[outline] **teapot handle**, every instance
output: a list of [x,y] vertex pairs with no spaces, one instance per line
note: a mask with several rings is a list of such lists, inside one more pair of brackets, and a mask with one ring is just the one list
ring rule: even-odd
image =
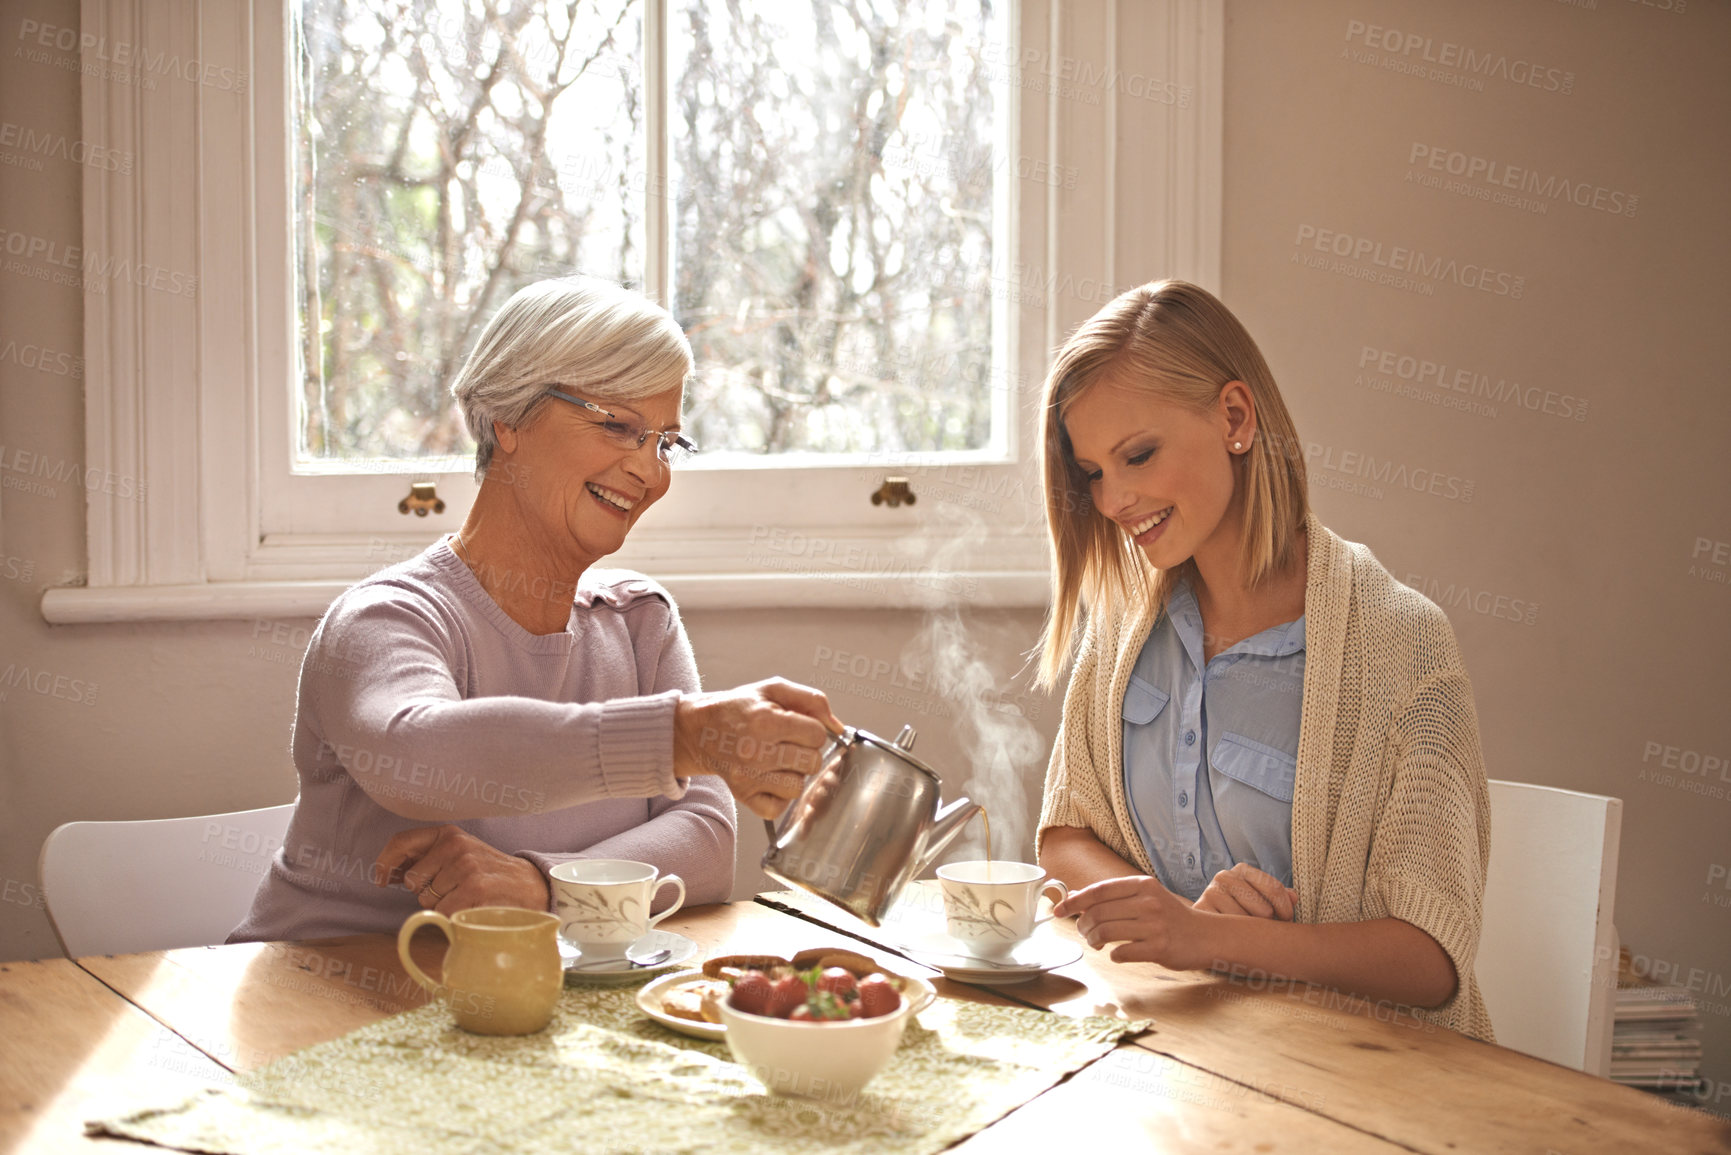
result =
[[[856,740],[855,731],[850,727],[844,727],[843,733],[839,735],[831,734],[831,746],[826,746],[819,760],[819,770],[807,778],[800,796],[790,800],[781,817],[785,818],[787,812],[804,794],[804,789],[810,786],[812,779],[823,773],[822,767],[827,764],[830,751],[833,746],[848,746]],[[777,825],[780,819],[774,820],[765,818],[763,821],[768,842],[771,848],[775,847],[777,836]]]

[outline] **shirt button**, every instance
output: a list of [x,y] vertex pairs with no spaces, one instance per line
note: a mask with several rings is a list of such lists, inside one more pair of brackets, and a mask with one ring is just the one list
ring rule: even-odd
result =
[[1187,854],[1186,859],[1186,863],[1187,867],[1194,867],[1195,863],[1194,854]]
[[1186,746],[1193,746],[1196,739],[1196,734],[1194,730],[1191,730],[1186,732],[1184,740]]
[[1188,802],[1188,797],[1187,792],[1181,791],[1178,800],[1180,807],[1183,808],[1187,806]]

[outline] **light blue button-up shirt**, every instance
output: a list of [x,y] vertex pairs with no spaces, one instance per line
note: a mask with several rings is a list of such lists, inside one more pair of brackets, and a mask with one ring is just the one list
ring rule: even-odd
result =
[[1301,712],[1305,640],[1305,617],[1261,631],[1204,662],[1203,621],[1189,582],[1181,580],[1137,658],[1123,704],[1123,776],[1132,815],[1161,883],[1194,902],[1215,874],[1243,861],[1291,885],[1291,813]]

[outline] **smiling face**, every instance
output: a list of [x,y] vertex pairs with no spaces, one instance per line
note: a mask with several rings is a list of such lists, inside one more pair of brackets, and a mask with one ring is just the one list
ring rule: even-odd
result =
[[[657,439],[652,433],[638,449],[624,448],[602,432],[602,415],[557,399],[548,399],[530,421],[515,430],[497,425],[500,446],[486,480],[508,483],[530,522],[545,534],[544,546],[552,551],[571,554],[585,566],[619,549],[632,526],[669,488],[672,472],[657,456]],[[677,429],[679,424],[683,390],[677,388],[630,402],[608,401],[573,392],[615,414],[652,430]]]
[[1064,411],[1063,423],[1077,464],[1087,477],[1091,499],[1098,512],[1118,524],[1156,568],[1170,569],[1202,553],[1236,550],[1242,507],[1236,484],[1234,439],[1247,449],[1255,428],[1246,387],[1236,381],[1224,388],[1216,405],[1206,412],[1161,398],[1144,387],[1127,385],[1109,376],[1086,388]]

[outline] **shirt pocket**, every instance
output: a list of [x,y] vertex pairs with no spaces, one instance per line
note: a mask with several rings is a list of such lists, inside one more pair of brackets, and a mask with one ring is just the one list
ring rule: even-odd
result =
[[1211,761],[1212,769],[1235,781],[1249,786],[1281,802],[1290,803],[1293,798],[1297,763],[1293,755],[1236,734],[1223,733],[1215,747]]
[[1129,724],[1144,725],[1152,722],[1166,706],[1170,697],[1168,693],[1132,674],[1125,696],[1122,709],[1123,720]]

